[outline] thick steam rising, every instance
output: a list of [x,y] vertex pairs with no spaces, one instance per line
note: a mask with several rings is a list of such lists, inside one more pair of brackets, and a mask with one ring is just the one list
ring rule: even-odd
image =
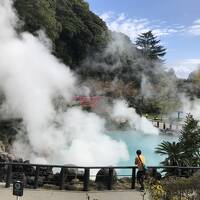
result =
[[36,37],[26,32],[17,35],[14,29],[17,25],[17,18],[12,6],[12,0],[1,0],[0,3],[0,63],[0,86],[2,94],[5,96],[5,101],[1,108],[8,109],[9,117],[19,117],[23,119],[25,131],[18,134],[17,139],[13,146],[13,150],[17,155],[27,159],[31,159],[32,162],[49,163],[71,163],[79,165],[112,165],[116,164],[121,160],[128,159],[128,152],[124,143],[113,140],[104,133],[104,120],[94,114],[82,111],[80,108],[73,108],[59,109],[54,104],[60,99],[64,99],[64,102],[69,102],[77,90],[75,77],[68,67],[63,64],[52,55],[50,51],[50,45],[48,45],[48,39],[40,31],[40,37]]
[[119,123],[128,123],[129,127],[138,131],[148,134],[154,134],[158,135],[159,132],[157,128],[154,127],[150,121],[149,121],[144,117],[140,117],[136,112],[134,108],[128,107],[128,105],[125,101],[121,101],[117,100],[114,103],[113,110],[111,114],[112,118],[118,120]]

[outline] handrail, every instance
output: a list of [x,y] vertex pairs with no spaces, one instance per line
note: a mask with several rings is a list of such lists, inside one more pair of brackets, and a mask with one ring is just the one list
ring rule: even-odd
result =
[[[0,162],[0,167],[4,166],[8,166],[6,168],[6,182],[5,187],[9,187],[12,182],[12,175],[14,167],[15,166],[28,166],[35,167],[35,172],[34,189],[38,188],[40,172],[41,168],[46,168],[44,167],[51,168],[60,168],[60,180],[59,184],[60,186],[60,190],[63,190],[64,188],[66,174],[65,169],[69,168],[74,169],[84,169],[83,184],[83,190],[88,192],[89,188],[89,184],[90,170],[95,169],[107,169],[109,170],[107,186],[108,190],[112,190],[113,182],[114,169],[132,169],[131,180],[131,189],[134,189],[135,187],[136,172],[137,166],[88,166],[84,166],[64,165],[55,165],[39,164],[27,163],[7,162]],[[157,169],[173,169],[177,170],[177,176],[180,176],[181,170],[182,169],[191,170],[195,170],[200,169],[200,167],[188,166],[189,167],[179,166],[147,166],[148,169],[154,168]]]
[[[47,167],[60,168],[64,167],[65,168],[84,169],[86,168],[93,169],[109,168],[114,169],[128,169],[137,168],[137,166],[136,165],[130,166],[84,166],[68,165],[61,165],[45,164],[41,164],[25,163],[9,162],[0,162],[0,165],[8,165],[25,166],[32,166]],[[190,169],[200,169],[200,165],[199,167],[189,166],[185,167],[187,166],[147,166],[147,168],[154,168],[158,169],[171,168]]]
[[82,169],[86,168],[95,169],[104,168],[108,168],[123,169],[130,169],[134,167],[138,167],[136,166],[84,166],[68,165],[59,165],[45,164],[41,164],[25,163],[9,162],[0,162],[0,165],[8,165],[29,166],[35,166],[46,167],[61,168],[63,167],[68,168],[72,168],[79,169],[84,168]]

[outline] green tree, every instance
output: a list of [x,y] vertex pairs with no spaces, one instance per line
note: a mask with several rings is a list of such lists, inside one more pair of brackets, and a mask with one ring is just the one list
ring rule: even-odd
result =
[[108,30],[106,24],[96,15],[90,11],[88,3],[83,0],[21,0],[17,0],[13,3],[18,13],[19,17],[24,23],[19,31],[23,30],[36,34],[39,29],[45,30],[50,39],[52,40],[54,48],[54,54],[61,59],[72,68],[75,69],[79,67],[81,62],[92,52],[99,51],[105,46],[107,39],[107,32]]
[[56,19],[56,1],[54,0],[33,0],[35,1],[29,0],[17,0],[13,3],[18,12],[20,19],[24,22],[22,29],[26,31],[28,31],[34,34],[37,30],[41,29],[45,30],[48,36],[54,41],[59,37],[59,34],[61,30],[61,25]]
[[159,154],[166,157],[164,161],[160,163],[166,166],[182,166],[182,165],[187,163],[187,161],[182,159],[184,151],[182,148],[181,143],[177,142],[178,143],[174,142],[164,141],[157,147],[156,148],[155,153]]
[[[190,161],[189,160],[189,159],[184,156],[184,150],[180,142],[172,142],[172,143],[167,141],[163,141],[158,147],[156,147],[155,153],[157,153],[165,157],[164,161],[161,162],[161,165],[166,166],[189,166]],[[177,175],[177,170],[172,168],[173,169],[168,168],[167,169],[163,169],[163,172],[166,172],[169,176],[173,175]],[[183,173],[185,173],[183,169],[182,172]]]
[[143,33],[138,36],[136,40],[136,45],[137,47],[147,59],[152,60],[161,60],[161,59],[166,53],[166,49],[161,45],[160,44],[160,40],[158,40],[156,36],[153,35],[152,31],[148,31],[148,32]]
[[185,158],[189,158],[190,162],[190,165],[197,166],[199,166],[200,164],[200,128],[198,125],[198,120],[195,120],[191,114],[188,114],[186,118],[185,124],[182,130],[181,129],[181,134],[179,138],[179,141],[182,146],[182,147],[184,150],[184,156]]

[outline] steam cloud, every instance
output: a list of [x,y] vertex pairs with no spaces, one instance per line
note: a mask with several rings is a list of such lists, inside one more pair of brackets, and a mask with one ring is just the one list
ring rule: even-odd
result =
[[144,117],[140,117],[136,112],[134,108],[129,108],[127,102],[118,100],[117,99],[114,103],[113,110],[111,115],[112,117],[120,122],[127,122],[132,129],[139,130],[144,133],[152,134],[156,134],[156,136],[159,132],[158,129],[154,127],[150,121],[149,121]]
[[5,101],[3,107],[9,109],[8,114],[12,114],[12,117],[22,117],[27,135],[23,132],[17,135],[17,139],[13,146],[13,150],[18,156],[29,159],[33,162],[48,163],[71,163],[79,165],[115,165],[121,160],[128,160],[128,152],[124,143],[113,140],[108,136],[104,134],[104,120],[99,117],[95,114],[82,111],[80,108],[72,108],[62,109],[55,107],[55,102],[63,98],[65,102],[69,102],[76,91],[76,79],[73,73],[64,65],[51,54],[50,46],[46,44],[48,40],[40,31],[40,37],[36,37],[26,32],[19,34],[14,29],[18,23],[17,17],[13,9],[11,0],[0,0],[0,25],[1,29],[0,36],[0,87],[1,91],[5,97]]
[[189,113],[191,113],[194,117],[194,118],[199,120],[200,118],[200,99],[196,98],[195,98],[192,100],[184,94],[181,94],[182,107],[183,115],[185,115]]

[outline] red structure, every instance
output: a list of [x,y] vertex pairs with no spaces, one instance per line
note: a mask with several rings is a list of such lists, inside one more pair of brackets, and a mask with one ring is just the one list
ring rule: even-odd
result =
[[74,101],[79,102],[80,105],[84,108],[89,108],[87,107],[91,108],[95,108],[97,104],[101,98],[101,96],[75,96],[73,99]]

